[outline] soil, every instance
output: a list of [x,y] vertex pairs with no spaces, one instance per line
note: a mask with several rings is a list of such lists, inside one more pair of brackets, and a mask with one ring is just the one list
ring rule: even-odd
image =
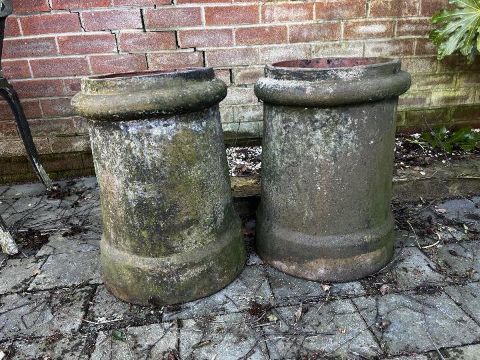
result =
[[[448,154],[438,149],[435,149],[428,145],[416,143],[417,134],[412,135],[404,134],[399,134],[396,136],[395,161],[395,169],[422,167],[428,166],[435,161],[441,161],[446,164],[452,160],[468,159],[474,156],[480,155],[480,148],[471,152],[461,151],[455,151]],[[261,160],[262,150],[261,146],[253,146],[251,147],[232,147],[227,149],[227,158],[229,166],[230,175],[233,176],[243,177],[261,174]]]
[[429,165],[433,162],[439,160],[445,163],[449,162],[451,160],[469,159],[471,157],[480,155],[480,149],[477,149],[471,152],[461,151],[454,151],[451,153],[446,153],[438,149],[433,148],[429,145],[419,144],[415,141],[418,134],[411,135],[405,134],[400,134],[396,136],[395,161],[395,168],[423,167]]
[[49,241],[49,234],[42,234],[39,230],[35,230],[30,228],[25,232],[17,232],[15,235],[15,242],[19,245],[21,252],[28,253],[36,253],[43,245]]

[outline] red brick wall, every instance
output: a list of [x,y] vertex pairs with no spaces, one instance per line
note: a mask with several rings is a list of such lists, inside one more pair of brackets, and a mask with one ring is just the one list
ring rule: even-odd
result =
[[[114,72],[165,69],[172,67],[213,66],[219,77],[230,85],[228,96],[221,105],[226,132],[258,133],[262,110],[253,93],[253,84],[260,75],[264,64],[286,59],[328,56],[389,56],[402,57],[405,68],[413,74],[413,88],[400,100],[399,128],[421,127],[426,125],[479,123],[480,103],[480,64],[467,66],[461,58],[455,57],[440,62],[435,59],[435,50],[427,38],[432,13],[447,4],[447,0],[332,0],[278,2],[242,0],[172,0],[115,0],[14,0],[15,14],[8,19],[3,59],[4,72],[20,94],[40,152],[46,154],[88,151],[89,144],[84,123],[72,114],[70,99],[79,89],[80,77],[87,75]],[[0,158],[21,154],[23,149],[8,111],[3,105],[0,109]]]

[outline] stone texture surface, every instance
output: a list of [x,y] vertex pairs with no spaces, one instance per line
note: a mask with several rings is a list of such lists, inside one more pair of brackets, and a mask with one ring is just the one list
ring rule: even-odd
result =
[[89,297],[90,289],[86,288],[81,290],[60,290],[49,292],[40,292],[32,294],[25,293],[21,294],[15,294],[3,296],[0,301],[0,341],[13,338],[20,336],[50,336],[58,332],[62,334],[68,334],[79,330],[84,314],[84,309]]
[[30,286],[28,290],[41,290],[58,287],[65,287],[83,284],[97,284],[102,282],[100,274],[99,252],[89,251],[87,252],[78,252],[74,254],[67,254],[50,255],[41,268],[38,274]]
[[373,335],[353,304],[350,300],[338,300],[333,302],[321,303],[309,306],[284,307],[276,308],[273,312],[279,320],[271,326],[265,327],[265,331],[267,335],[267,343],[272,359],[297,358],[314,354],[325,357],[333,357],[352,358],[356,357],[370,358],[380,355],[382,352]]
[[[443,293],[427,295],[415,295],[408,293],[404,294],[391,294],[378,298],[358,298],[353,300],[360,313],[375,334],[384,350],[391,354],[401,354],[405,352],[420,352],[434,350],[441,347],[451,347],[480,341],[480,327],[459,308],[448,296]],[[452,331],[444,331],[448,328]]]
[[[463,205],[455,199],[456,207],[469,209],[453,222],[443,216],[444,203],[395,205],[398,229],[395,260],[379,273],[357,282],[338,284],[312,282],[286,275],[264,264],[253,251],[251,223],[246,219],[249,260],[245,269],[236,280],[214,295],[185,304],[163,307],[143,307],[124,303],[110,294],[100,282],[98,264],[101,224],[99,218],[98,189],[92,177],[66,183],[54,194],[46,194],[34,185],[4,187],[0,208],[10,213],[6,219],[19,241],[21,252],[17,257],[0,256],[0,355],[9,360],[54,359],[147,359],[151,360],[208,359],[377,359],[420,360],[445,359],[477,360],[480,349],[480,284],[478,280],[479,237],[468,211],[475,211],[466,198]],[[425,223],[419,213],[435,215],[432,223]],[[36,231],[47,236],[42,238],[33,235]]]
[[182,359],[209,359],[216,358],[230,360],[245,358],[260,360],[263,359],[268,359],[268,354],[264,342],[263,342],[261,329],[249,323],[244,314],[228,314],[215,317],[207,317],[185,320],[180,331],[180,355]]
[[43,261],[32,258],[23,258],[19,259],[15,259],[9,260],[5,267],[1,270],[2,280],[0,283],[0,295],[11,292],[25,290],[32,278],[39,270]]
[[113,359],[124,360],[163,359],[167,358],[169,354],[175,354],[178,340],[177,329],[175,324],[163,323],[165,324],[156,324],[140,327],[130,327],[123,329],[117,329],[109,331],[103,331],[98,334],[94,352],[91,357],[92,360],[102,360]]

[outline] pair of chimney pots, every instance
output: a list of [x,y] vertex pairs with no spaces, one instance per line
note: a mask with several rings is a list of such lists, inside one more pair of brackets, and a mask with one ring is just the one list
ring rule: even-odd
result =
[[[227,94],[226,84],[215,78],[212,68],[196,68],[183,70],[109,75],[83,79],[81,92],[71,100],[78,113],[88,119],[96,173],[99,182],[103,224],[101,259],[104,280],[108,289],[121,300],[140,304],[164,305],[190,301],[216,292],[235,279],[244,266],[245,250],[241,234],[241,222],[233,207],[218,104]],[[361,58],[342,58],[289,61],[267,66],[264,77],[255,84],[255,93],[264,104],[264,126],[262,168],[262,195],[257,217],[257,251],[266,262],[286,273],[311,280],[326,281],[350,281],[373,273],[389,262],[393,252],[393,218],[390,207],[396,108],[398,96],[410,87],[410,75],[400,70],[400,60]]]

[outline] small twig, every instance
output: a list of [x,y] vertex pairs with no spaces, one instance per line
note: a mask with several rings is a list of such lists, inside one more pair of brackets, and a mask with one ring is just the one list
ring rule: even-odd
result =
[[124,319],[120,319],[108,320],[99,322],[91,321],[86,319],[82,319],[82,321],[83,321],[90,324],[96,325],[100,325],[110,323],[121,321]]

